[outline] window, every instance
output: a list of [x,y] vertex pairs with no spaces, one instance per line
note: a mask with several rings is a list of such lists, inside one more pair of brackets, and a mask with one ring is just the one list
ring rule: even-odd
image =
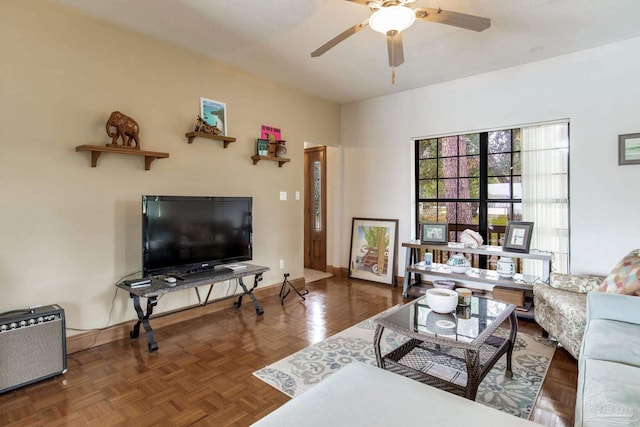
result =
[[[558,124],[482,132],[419,140],[415,141],[416,155],[416,222],[445,222],[449,224],[449,241],[457,241],[463,230],[469,228],[479,232],[484,236],[486,244],[502,245],[501,239],[508,221],[531,221],[535,222],[532,248],[553,251],[556,256],[554,263],[554,271],[567,271],[568,259],[568,122]],[[534,268],[535,263],[530,266],[525,263],[525,269]]]

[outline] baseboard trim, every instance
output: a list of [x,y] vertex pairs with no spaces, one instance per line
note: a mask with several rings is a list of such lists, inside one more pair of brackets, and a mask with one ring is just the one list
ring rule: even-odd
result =
[[[87,332],[67,337],[66,342],[67,354],[71,354],[122,339],[129,338],[129,334],[136,320],[126,322],[111,326],[101,330]],[[160,313],[151,317],[153,329],[161,328],[233,307],[234,303],[239,295],[211,302],[203,306],[197,304],[172,311]],[[258,300],[259,300],[280,294],[281,283],[256,288],[253,292]],[[304,289],[305,285],[304,278],[289,280],[298,289]],[[145,339],[145,331],[141,328],[139,339]],[[243,304],[251,304],[250,300],[244,299]]]
[[[327,268],[327,272],[329,272],[335,276],[336,277],[348,278],[348,275],[349,271],[347,267],[341,267],[329,266],[328,264]],[[401,276],[396,275],[396,285],[400,286],[403,284],[404,278],[405,277]]]
[[327,265],[327,272],[332,274],[336,277],[341,277],[346,278],[348,275],[348,269],[344,267],[340,267],[332,266]]

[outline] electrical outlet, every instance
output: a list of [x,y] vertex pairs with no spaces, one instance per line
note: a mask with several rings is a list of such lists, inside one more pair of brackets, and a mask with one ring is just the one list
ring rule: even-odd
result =
[[279,263],[279,267],[280,269],[284,269],[284,260],[282,259],[280,259]]
[[281,191],[280,193],[280,197],[279,197],[281,201],[286,201],[287,199],[287,192],[285,191]]
[[300,200],[300,191],[296,191],[295,194],[295,200]]

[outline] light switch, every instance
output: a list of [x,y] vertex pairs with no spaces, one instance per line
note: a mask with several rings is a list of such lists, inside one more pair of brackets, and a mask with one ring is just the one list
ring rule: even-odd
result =
[[281,191],[280,194],[280,200],[282,201],[286,201],[287,199],[287,192],[285,191]]
[[296,191],[295,194],[295,200],[300,200],[300,191]]

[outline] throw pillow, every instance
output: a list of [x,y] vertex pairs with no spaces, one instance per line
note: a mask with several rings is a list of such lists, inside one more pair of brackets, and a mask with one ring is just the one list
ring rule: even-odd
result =
[[629,295],[640,293],[640,249],[636,249],[623,258],[598,288],[599,292],[613,293]]

